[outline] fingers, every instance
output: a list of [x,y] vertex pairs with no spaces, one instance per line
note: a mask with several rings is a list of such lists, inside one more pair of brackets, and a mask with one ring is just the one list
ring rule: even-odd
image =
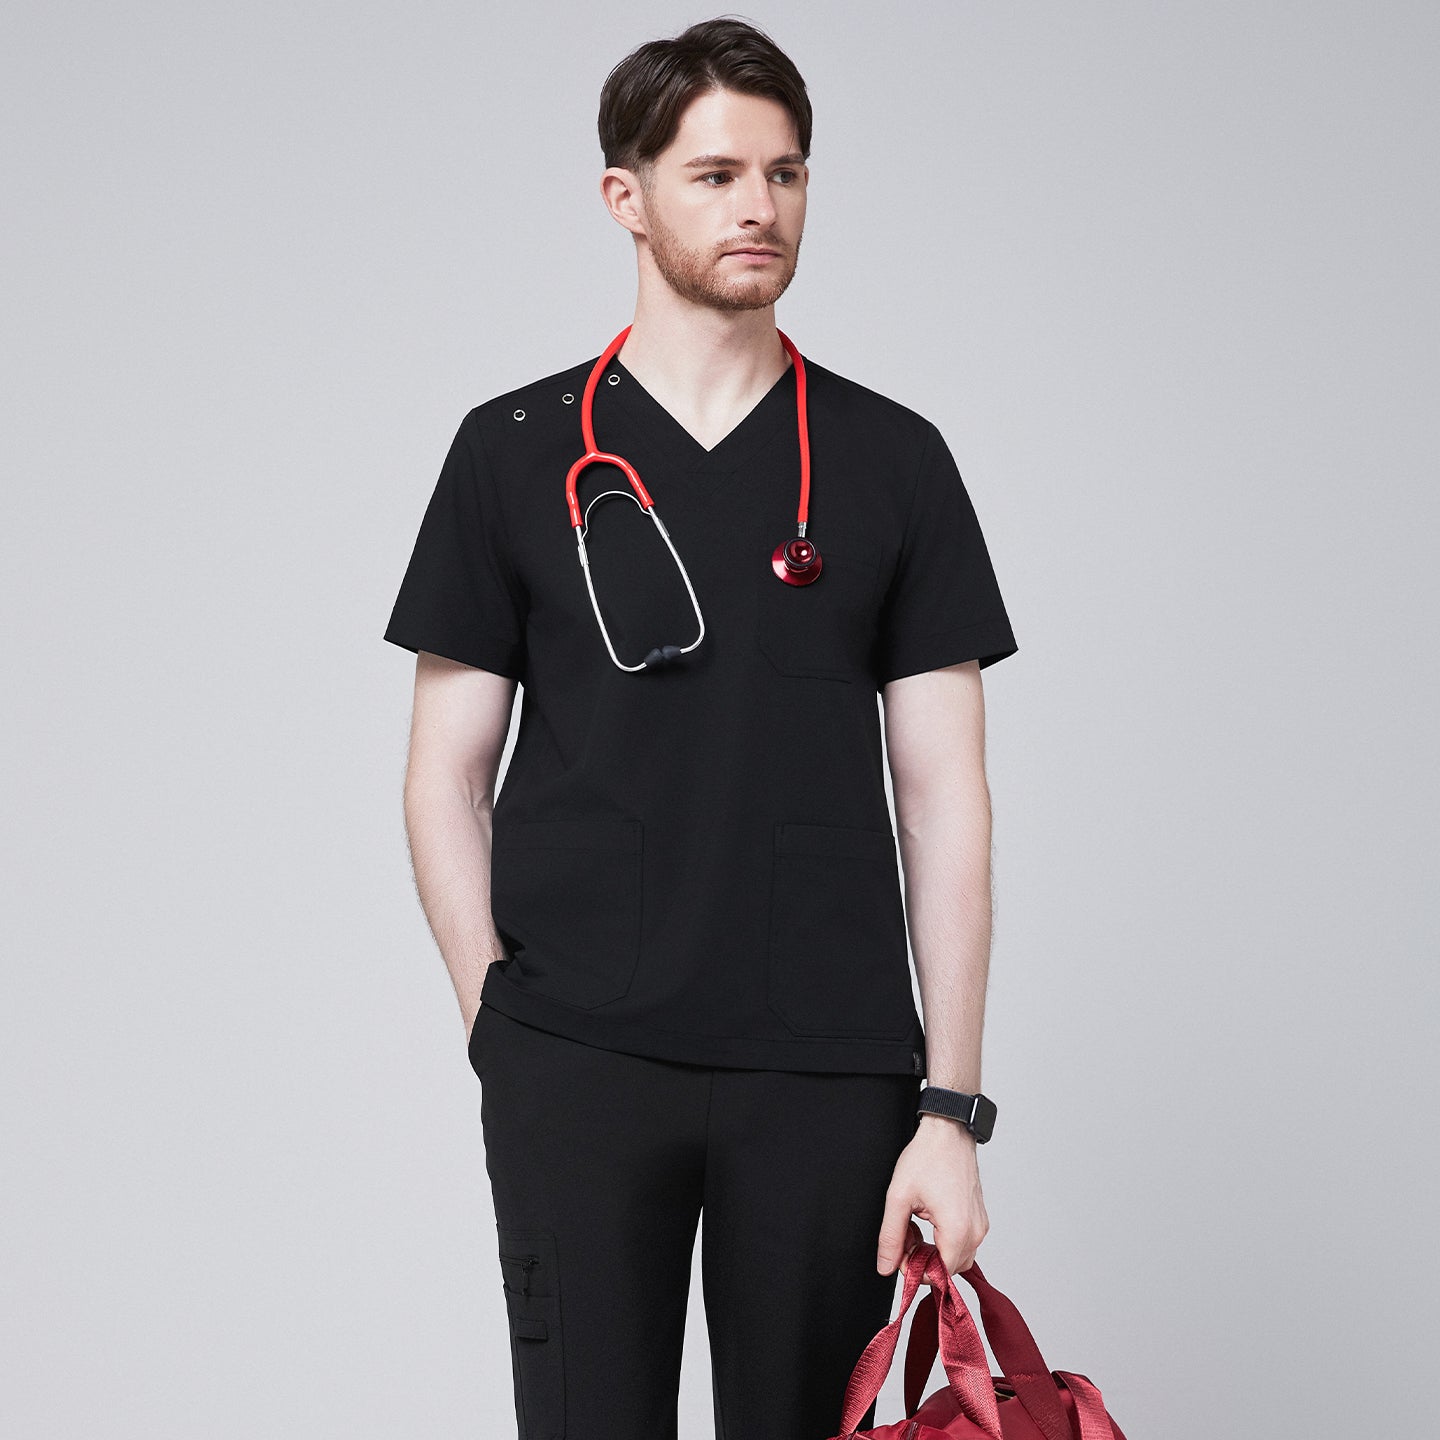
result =
[[[988,1219],[982,1211],[952,1239],[949,1230],[936,1223],[933,1244],[939,1253],[947,1274],[954,1275],[969,1270],[976,1260],[978,1249],[989,1229]],[[923,1234],[913,1218],[908,1219],[904,1241],[900,1242],[897,1221],[892,1225],[892,1218],[888,1210],[882,1231],[880,1256],[878,1262],[879,1273],[891,1273],[905,1268],[916,1246],[925,1242]],[[885,1248],[892,1233],[895,1237],[891,1249]]]
[[907,1267],[917,1245],[925,1243],[924,1236],[913,1218],[907,1218],[905,1235],[901,1247],[898,1261],[891,1264],[888,1268],[881,1266],[881,1273],[903,1273]]
[[975,1262],[978,1249],[989,1229],[988,1219],[982,1213],[962,1235],[959,1244],[942,1235],[937,1225],[935,1245],[940,1251],[948,1273],[954,1275],[968,1270]]
[[904,1255],[900,1266],[902,1270],[907,1266],[916,1246],[925,1243],[923,1235],[917,1223],[912,1218],[908,1221]]
[[[923,1234],[913,1218],[898,1202],[887,1205],[880,1237],[877,1267],[880,1274],[891,1274],[904,1269],[917,1245],[925,1243]],[[968,1270],[975,1262],[978,1250],[990,1228],[988,1220],[982,1208],[959,1233],[954,1240],[939,1223],[935,1228],[934,1244],[945,1266],[946,1274],[955,1275]]]
[[914,1246],[924,1238],[913,1219],[909,1203],[899,1198],[887,1196],[880,1234],[877,1258],[877,1271],[882,1274],[893,1274],[905,1262]]

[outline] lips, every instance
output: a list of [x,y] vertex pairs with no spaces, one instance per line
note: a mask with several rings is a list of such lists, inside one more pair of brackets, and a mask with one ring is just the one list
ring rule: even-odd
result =
[[734,255],[773,256],[778,256],[780,252],[764,247],[743,247],[724,253]]

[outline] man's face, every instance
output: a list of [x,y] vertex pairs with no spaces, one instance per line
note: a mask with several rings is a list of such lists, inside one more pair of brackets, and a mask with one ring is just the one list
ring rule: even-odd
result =
[[657,269],[673,290],[686,299],[721,310],[749,310],[774,304],[794,276],[805,215],[808,174],[788,111],[775,100],[721,90],[698,95],[685,110],[673,141],[641,172],[646,244]]

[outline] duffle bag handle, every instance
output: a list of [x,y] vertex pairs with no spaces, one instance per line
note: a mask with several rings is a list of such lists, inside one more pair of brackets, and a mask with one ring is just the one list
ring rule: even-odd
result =
[[[1051,1372],[1017,1306],[986,1279],[977,1262],[959,1274],[976,1292],[985,1335],[1004,1376],[1045,1440],[1076,1440],[1056,1389],[1058,1377],[1072,1393],[1081,1440],[1121,1440],[1108,1416],[1099,1391],[1086,1377],[1068,1372]],[[943,1317],[936,1312],[933,1288],[917,1308],[906,1355],[905,1398],[907,1416],[914,1414],[944,1333]]]
[[[906,1267],[901,1303],[896,1317],[876,1334],[859,1359],[847,1386],[838,1440],[853,1440],[866,1411],[876,1400],[894,1359],[902,1324],[923,1280],[931,1289],[925,1300],[939,1299],[936,1345],[948,1381],[965,1415],[993,1440],[1003,1440],[989,1363],[975,1322],[934,1246],[922,1240],[912,1251]],[[936,1355],[931,1349],[930,1364]]]

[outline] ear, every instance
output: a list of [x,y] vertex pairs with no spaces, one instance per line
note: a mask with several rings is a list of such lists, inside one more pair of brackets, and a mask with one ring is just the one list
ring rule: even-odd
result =
[[603,199],[612,217],[633,234],[642,237],[645,233],[644,199],[638,175],[634,171],[620,167],[609,167],[602,175],[600,185]]

